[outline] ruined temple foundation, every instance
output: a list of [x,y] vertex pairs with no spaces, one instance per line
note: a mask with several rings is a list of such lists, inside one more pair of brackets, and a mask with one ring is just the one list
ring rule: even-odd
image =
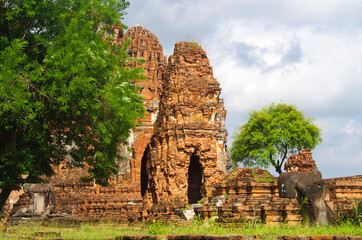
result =
[[[122,146],[119,153],[125,158],[120,167],[120,172],[110,180],[111,187],[102,187],[92,183],[81,183],[80,178],[88,176],[85,169],[70,168],[67,162],[54,167],[56,175],[49,180],[53,185],[56,198],[56,211],[64,212],[73,217],[85,220],[103,220],[136,221],[144,219],[179,220],[180,216],[174,215],[175,209],[199,202],[195,207],[195,211],[203,218],[217,216],[227,222],[238,222],[299,223],[302,219],[297,201],[293,199],[279,199],[276,179],[267,172],[259,169],[238,168],[227,174],[231,164],[226,144],[227,134],[225,127],[226,110],[220,97],[221,90],[220,85],[215,78],[205,51],[197,43],[180,42],[175,45],[174,54],[167,59],[156,36],[142,26],[134,26],[124,34],[120,31],[116,33],[115,44],[121,45],[127,37],[133,38],[126,51],[130,57],[146,59],[144,63],[128,62],[128,67],[143,67],[147,80],[134,83],[139,86],[146,110],[146,117],[141,119],[142,125],[132,131],[128,140],[129,146]],[[335,212],[349,215],[354,208],[354,202],[362,201],[362,175],[353,177],[326,179],[327,192],[326,201]],[[28,198],[24,193],[14,205],[12,213],[27,205]],[[307,169],[315,166],[301,164],[298,169]],[[303,156],[295,156],[292,161],[308,157],[305,152]]]
[[[277,224],[281,223],[296,224],[303,222],[300,212],[300,207],[296,199],[283,199],[279,197],[277,181],[265,170],[249,168],[236,168],[221,181],[215,185],[212,195],[204,199],[203,204],[194,210],[203,218],[219,217],[223,222],[233,223],[238,222],[247,222]],[[75,182],[63,183],[55,185],[55,191],[57,195],[57,211],[66,212],[70,216],[86,220],[102,220],[135,221],[142,219],[142,199],[139,195],[139,189],[129,186],[121,188],[114,187],[106,188],[97,186],[93,184],[82,184]],[[327,188],[326,195],[326,200],[329,206],[340,216],[353,216],[354,204],[362,200],[362,176],[325,179]],[[174,202],[165,201],[154,205],[149,211],[149,220],[181,220],[173,213],[177,207]],[[21,198],[15,205],[14,210],[27,205],[29,199]],[[221,205],[210,202],[216,197],[221,198]]]

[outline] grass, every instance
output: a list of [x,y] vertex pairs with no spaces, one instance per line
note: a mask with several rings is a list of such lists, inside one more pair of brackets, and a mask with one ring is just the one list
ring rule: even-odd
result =
[[253,173],[253,176],[256,178],[257,182],[272,182],[277,181],[277,178],[272,175],[268,172],[263,174],[263,176],[259,176],[256,172],[256,169],[254,168],[252,169]]
[[[161,228],[163,232],[158,234],[169,234],[173,235],[182,234],[197,234],[220,235],[229,234],[252,235],[353,235],[362,236],[362,227],[348,223],[346,223],[336,226],[331,226],[309,227],[299,225],[297,226],[292,226],[283,224],[276,226],[265,224],[256,224],[252,226],[251,224],[244,224],[224,225],[209,221],[197,221],[197,220],[187,224],[184,223],[182,227],[176,224],[164,224],[158,228],[160,233]],[[156,224],[160,226],[160,223],[156,222]]]
[[64,227],[55,225],[51,226],[42,226],[39,224],[32,224],[16,226],[11,226],[6,228],[0,235],[0,239],[21,239],[24,237],[34,237],[40,234],[45,233],[50,233],[50,235],[42,236],[42,239],[55,239],[53,238],[70,239],[115,239],[115,237],[123,235],[133,235],[148,234],[148,228],[144,225],[141,224],[133,225],[122,224],[113,222],[108,222],[106,223],[84,223],[77,227]]
[[191,41],[189,44],[189,46],[193,49],[200,49],[201,47],[199,43],[195,41]]
[[292,226],[284,224],[277,226],[258,224],[253,225],[247,224],[234,224],[223,225],[210,220],[206,221],[195,220],[190,222],[176,223],[165,223],[158,221],[149,224],[141,223],[128,225],[113,222],[101,223],[84,223],[77,227],[47,226],[41,226],[38,224],[32,224],[17,226],[9,226],[0,233],[0,239],[21,239],[25,237],[32,237],[42,235],[42,239],[60,238],[65,239],[113,239],[118,236],[127,235],[184,235],[188,234],[217,235],[235,234],[246,235],[339,235],[362,236],[362,230],[361,226],[351,224],[347,222],[336,226],[331,226],[309,227],[299,225],[297,226]]

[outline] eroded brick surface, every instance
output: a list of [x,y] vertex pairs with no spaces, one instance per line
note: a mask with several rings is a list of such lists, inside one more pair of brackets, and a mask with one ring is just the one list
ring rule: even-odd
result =
[[[164,74],[163,92],[160,104],[160,112],[155,125],[155,133],[152,138],[149,160],[147,164],[148,177],[150,182],[146,199],[154,204],[163,201],[177,201],[194,203],[201,198],[201,194],[206,195],[210,193],[210,187],[224,177],[228,166],[228,153],[226,147],[226,135],[225,122],[226,112],[223,105],[223,100],[219,98],[221,90],[217,81],[213,76],[212,70],[205,52],[198,44],[185,42],[176,43],[174,54],[170,56],[168,65]],[[193,183],[190,179],[191,175],[195,176],[199,175],[200,180],[197,184],[197,178]],[[190,196],[191,192],[198,192],[199,196]],[[190,189],[190,185],[195,185],[194,189]],[[195,169],[192,169],[191,165],[195,165]],[[199,184],[201,189],[197,189]]]
[[314,160],[313,161],[311,150],[307,149],[299,151],[299,154],[294,154],[290,156],[284,166],[284,169],[288,172],[308,171],[313,171],[318,170]]
[[[279,198],[278,185],[276,179],[263,182],[270,179],[270,174],[264,170],[248,168],[238,168],[226,175],[225,179],[215,185],[212,196],[206,200],[204,206],[197,210],[202,217],[219,217],[221,221],[228,222],[264,222],[272,224],[286,223],[294,225],[302,222],[302,217],[300,213],[300,206],[296,199]],[[338,216],[353,216],[356,203],[362,201],[362,175],[359,176],[325,179],[326,185],[326,202]],[[222,206],[217,206],[208,200],[217,196],[226,196]]]

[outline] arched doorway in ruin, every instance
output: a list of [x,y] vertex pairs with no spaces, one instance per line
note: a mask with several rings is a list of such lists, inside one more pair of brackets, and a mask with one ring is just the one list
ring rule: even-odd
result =
[[202,198],[201,194],[202,176],[202,168],[200,162],[200,157],[195,153],[193,153],[190,158],[190,163],[188,171],[188,202],[189,204],[196,203]]
[[141,183],[141,196],[144,197],[147,188],[148,182],[148,175],[146,169],[147,164],[148,156],[150,149],[149,145],[148,144],[144,152],[141,162],[141,175],[140,179]]

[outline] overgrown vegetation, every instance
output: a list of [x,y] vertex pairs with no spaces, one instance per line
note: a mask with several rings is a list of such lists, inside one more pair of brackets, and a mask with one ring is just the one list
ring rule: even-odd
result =
[[201,48],[200,44],[195,41],[191,41],[190,43],[190,47],[193,49],[200,49]]
[[193,116],[191,117],[194,122],[199,123],[203,123],[204,122],[204,118],[202,114],[193,114],[195,115],[191,115]]
[[252,235],[268,235],[272,236],[281,235],[339,235],[362,236],[362,227],[355,225],[348,222],[335,226],[306,227],[301,225],[293,226],[282,224],[278,226],[274,226],[266,224],[221,224],[211,220],[201,221],[200,218],[190,222],[174,223],[164,223],[161,221],[155,221],[150,224],[141,223],[129,225],[114,222],[102,223],[85,223],[77,227],[49,226],[45,227],[38,224],[29,224],[25,226],[14,226],[4,229],[0,236],[1,239],[16,239],[24,237],[30,237],[40,235],[45,239],[55,237],[65,239],[88,239],[113,238],[124,235],[184,235],[188,234],[219,235],[229,234]]
[[[0,234],[0,239],[17,239],[42,235],[42,238],[47,239],[61,238],[62,239],[99,239],[119,236],[122,235],[133,235],[146,234],[148,231],[147,226],[143,225],[133,225],[121,224],[113,222],[109,222],[107,223],[84,223],[77,227],[70,227],[58,225],[48,226],[42,226],[39,224],[30,224],[18,226],[14,226],[8,227]],[[44,233],[50,233],[48,235]]]
[[361,226],[362,218],[362,201],[361,201],[358,203],[354,201],[353,203],[354,205],[353,211],[351,212],[345,212],[341,210],[337,210],[336,213],[338,217],[338,222],[341,223],[346,223],[346,222],[357,226]]
[[43,176],[51,176],[54,172],[52,166],[70,156],[68,165],[87,168],[89,175],[88,181],[95,180],[97,184],[107,185],[109,177],[118,172],[120,158],[118,149],[121,143],[126,144],[131,129],[136,127],[139,118],[143,116],[144,108],[138,87],[133,82],[143,79],[143,68],[130,69],[125,65],[131,60],[125,51],[131,39],[126,40],[120,47],[112,45],[112,38],[103,36],[113,33],[112,26],[125,27],[119,22],[130,2],[124,0],[72,0],[50,1],[24,0],[19,1],[3,0],[0,3],[0,184],[0,211],[12,190],[20,189],[21,184],[40,182]]
[[252,169],[253,173],[253,176],[256,178],[257,182],[272,182],[277,181],[277,178],[272,175],[268,172],[263,174],[262,176],[258,175],[254,168]]
[[277,105],[273,103],[259,111],[253,111],[249,113],[249,118],[246,123],[241,126],[234,134],[234,139],[231,150],[231,157],[234,164],[242,163],[246,166],[258,166],[263,168],[267,168],[271,165],[275,167],[276,171],[280,174],[282,173],[282,166],[287,158],[292,154],[294,154],[303,149],[313,149],[322,141],[321,134],[321,129],[315,124],[313,119],[305,116],[303,112],[298,110],[296,106],[279,103]]

